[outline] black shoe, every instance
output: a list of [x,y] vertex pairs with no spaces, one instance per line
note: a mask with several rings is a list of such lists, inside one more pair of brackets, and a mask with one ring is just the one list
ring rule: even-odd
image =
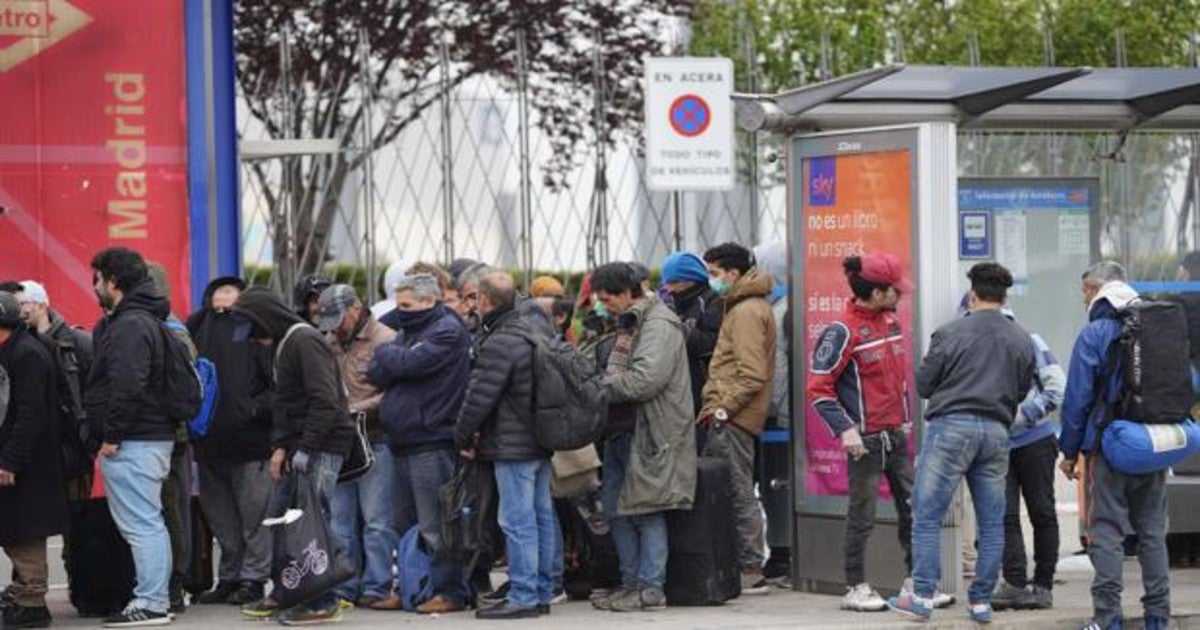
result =
[[551,614],[551,606],[547,604],[539,604],[537,607],[537,611],[539,615],[547,615]]
[[162,613],[141,609],[130,608],[122,612],[108,617],[104,623],[104,627],[109,628],[140,627],[170,625],[171,619],[167,613]]
[[[229,597],[239,589],[238,583],[234,582],[227,582],[221,581],[212,590],[201,594],[193,598],[193,604],[211,605],[212,604],[222,604],[227,602]],[[261,594],[260,597],[255,599],[261,599]]]
[[47,607],[30,607],[20,606],[15,604],[5,608],[3,615],[3,621],[0,626],[6,630],[12,630],[26,628],[45,628],[50,626],[52,618]]
[[182,614],[187,612],[187,606],[183,598],[182,594],[170,597],[169,608],[169,613],[172,615]]
[[480,609],[476,611],[476,618],[481,619],[491,619],[495,620],[512,619],[526,619],[537,618],[542,614],[537,606],[515,606],[505,601],[489,607]]
[[480,606],[493,606],[505,602],[508,596],[510,586],[510,582],[506,581],[502,585],[491,592],[478,596]]
[[264,597],[264,585],[256,582],[242,582],[225,598],[224,603],[240,606],[251,604],[260,600]]

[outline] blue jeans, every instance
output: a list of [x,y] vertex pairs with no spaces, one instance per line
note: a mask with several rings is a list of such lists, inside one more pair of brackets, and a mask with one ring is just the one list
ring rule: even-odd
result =
[[541,604],[549,604],[553,596],[553,572],[556,526],[550,487],[551,465],[548,459],[528,461],[498,461],[494,463],[499,500],[499,523],[505,535],[509,569],[510,590],[507,599],[512,606],[531,607]]
[[972,496],[977,522],[977,548],[976,576],[969,589],[970,603],[989,603],[999,575],[1004,548],[1004,525],[1009,449],[1009,428],[997,421],[966,413],[930,418],[919,455],[913,492],[913,577],[915,594],[925,598],[933,597],[940,579],[940,528],[959,483],[965,477]]
[[632,433],[624,433],[609,440],[605,445],[603,462],[602,499],[605,512],[610,524],[612,538],[618,554],[622,586],[643,589],[647,588],[662,589],[665,583],[668,548],[667,528],[664,513],[660,512],[633,516],[619,516],[617,512],[621,490],[631,455]]
[[395,473],[398,502],[397,510],[398,520],[396,530],[405,533],[415,524],[419,525],[421,535],[432,561],[431,574],[433,593],[463,604],[468,598],[464,586],[464,569],[441,544],[441,525],[442,521],[441,488],[453,478],[458,464],[458,454],[451,448],[434,450],[409,454],[400,454],[395,457]]
[[348,580],[336,589],[338,597],[355,602],[361,595],[383,599],[391,595],[393,580],[393,555],[399,543],[393,502],[395,495],[396,478],[393,454],[386,444],[374,444],[372,448],[376,460],[367,474],[354,481],[338,484],[332,498],[333,528],[331,532],[340,545],[346,550],[358,569],[358,575]]
[[162,487],[168,476],[173,445],[172,441],[123,441],[113,457],[101,457],[101,468],[108,497],[108,505],[116,526],[130,547],[135,566],[136,582],[132,607],[166,614],[169,607],[168,590],[172,567],[172,556],[169,536],[163,514]]

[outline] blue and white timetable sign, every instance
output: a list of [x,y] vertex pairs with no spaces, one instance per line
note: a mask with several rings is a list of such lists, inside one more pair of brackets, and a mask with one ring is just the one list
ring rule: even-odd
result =
[[989,259],[993,257],[993,239],[991,215],[990,211],[961,211],[959,215],[959,259]]

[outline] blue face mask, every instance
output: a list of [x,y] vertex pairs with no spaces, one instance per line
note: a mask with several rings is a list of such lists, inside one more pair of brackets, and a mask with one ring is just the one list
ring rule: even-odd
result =
[[605,318],[609,317],[609,313],[607,309],[602,302],[596,301],[593,307],[593,311],[598,317]]
[[716,295],[721,296],[728,294],[731,288],[730,284],[725,280],[720,278],[710,277],[709,282],[709,286]]

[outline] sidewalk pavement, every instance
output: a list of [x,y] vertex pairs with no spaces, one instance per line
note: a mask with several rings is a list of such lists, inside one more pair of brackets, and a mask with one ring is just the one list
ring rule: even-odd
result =
[[[551,615],[536,620],[483,622],[475,619],[472,612],[458,613],[432,618],[401,612],[347,611],[342,622],[334,626],[347,630],[409,626],[425,628],[523,629],[549,629],[597,627],[619,624],[622,630],[647,627],[656,630],[733,630],[786,628],[871,629],[911,628],[938,629],[976,628],[967,618],[961,601],[953,607],[936,612],[932,622],[921,624],[906,620],[893,613],[851,613],[838,610],[839,597],[777,590],[766,596],[745,596],[718,608],[672,608],[662,612],[623,614],[595,611],[587,602],[576,602],[555,606]],[[990,627],[1004,630],[1077,629],[1089,620],[1091,568],[1085,556],[1071,556],[1061,560],[1055,594],[1055,608],[1049,611],[997,612]],[[1172,628],[1200,629],[1200,569],[1177,569],[1172,572],[1172,602],[1174,617]],[[173,625],[184,628],[236,627],[254,622],[243,621],[233,606],[203,606],[188,609]],[[55,627],[99,627],[98,620],[76,618],[61,588],[51,592],[51,605],[55,618]],[[1130,620],[1140,617],[1140,570],[1136,561],[1126,562],[1124,606]],[[1126,629],[1141,628],[1140,621],[1127,623]]]

